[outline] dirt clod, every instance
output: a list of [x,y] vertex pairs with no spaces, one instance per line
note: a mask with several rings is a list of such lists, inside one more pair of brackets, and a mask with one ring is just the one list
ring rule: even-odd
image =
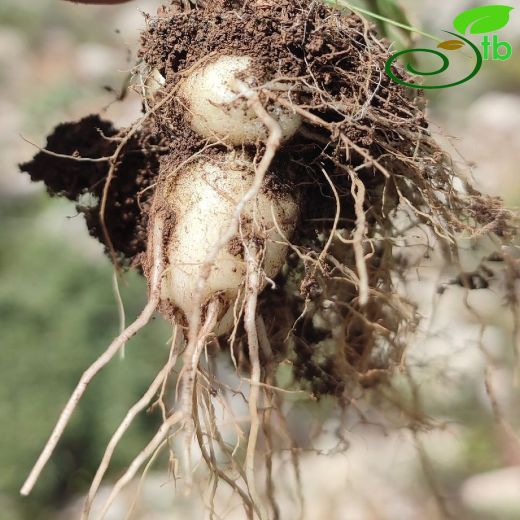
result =
[[[106,245],[99,215],[104,186],[110,168],[111,160],[122,134],[109,122],[101,119],[95,114],[77,121],[58,125],[47,139],[45,150],[40,152],[29,162],[21,165],[21,170],[29,174],[32,180],[44,182],[50,195],[60,195],[77,202],[77,210],[84,215],[90,234]],[[147,213],[153,193],[153,185],[159,169],[157,141],[153,136],[141,131],[130,138],[115,161],[116,167],[107,200],[105,220],[112,243],[122,262],[133,262],[146,247]],[[86,205],[81,199],[86,194],[90,195],[90,202]],[[101,161],[88,161],[83,159],[96,159],[107,158]]]

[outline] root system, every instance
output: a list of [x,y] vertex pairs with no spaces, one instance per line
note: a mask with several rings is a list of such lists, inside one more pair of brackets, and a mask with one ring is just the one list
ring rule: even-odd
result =
[[[268,138],[240,148],[257,162],[255,184],[247,196],[253,199],[265,187],[273,192],[289,184],[301,192],[302,213],[293,237],[285,237],[289,252],[285,266],[275,280],[266,280],[259,261],[261,253],[254,241],[239,237],[242,199],[235,221],[201,270],[200,284],[204,285],[219,248],[227,247],[248,265],[241,298],[236,300],[234,331],[219,338],[212,334],[216,303],[198,299],[194,315],[184,315],[163,300],[160,311],[183,328],[187,343],[178,409],[166,421],[145,455],[150,456],[180,419],[188,435],[198,440],[203,455],[216,480],[223,479],[242,498],[247,516],[267,517],[254,481],[255,453],[259,437],[270,452],[288,442],[283,432],[277,435],[269,428],[274,421],[283,425],[283,409],[277,367],[291,367],[292,378],[282,391],[304,391],[311,400],[333,395],[340,410],[348,408],[352,395],[384,383],[396,367],[402,367],[408,335],[418,323],[413,306],[400,297],[395,285],[413,266],[398,252],[403,234],[415,225],[427,228],[448,257],[457,257],[456,237],[489,234],[504,242],[514,233],[510,215],[499,200],[482,195],[460,174],[430,133],[421,92],[403,89],[384,73],[389,48],[367,21],[354,14],[346,15],[318,2],[303,0],[214,0],[194,8],[176,2],[147,17],[140,54],[145,65],[136,70],[146,86],[158,73],[166,80],[160,88],[149,89],[143,99],[144,115],[133,127],[116,131],[111,124],[93,116],[57,127],[40,153],[22,168],[35,180],[43,180],[51,194],[73,199],[84,214],[90,233],[104,243],[114,262],[142,269],[149,279],[157,243],[149,239],[158,217],[164,222],[164,244],[177,216],[165,212],[161,191],[172,176],[198,157],[213,157],[232,148],[226,141],[202,139],[190,126],[190,106],[177,90],[186,73],[223,55],[250,56],[255,82],[239,93],[266,128]],[[215,422],[212,400],[225,404],[227,392],[199,362],[203,350],[225,350],[250,384],[249,403],[251,423],[244,465],[223,441]],[[302,117],[302,126],[292,139],[282,144],[272,114],[277,106]],[[217,446],[236,476],[231,479],[214,456]],[[275,511],[272,486],[266,492]],[[206,427],[200,409],[209,415]],[[157,289],[150,281],[151,295]]]

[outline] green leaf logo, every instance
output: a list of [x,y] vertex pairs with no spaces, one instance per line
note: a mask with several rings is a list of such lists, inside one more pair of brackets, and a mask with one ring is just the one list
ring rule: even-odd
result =
[[455,29],[462,34],[466,34],[469,28],[469,34],[479,34],[497,31],[507,25],[509,21],[511,11],[514,7],[503,5],[487,5],[464,11],[455,18],[454,23]]
[[457,50],[465,46],[465,43],[459,40],[448,40],[438,44],[437,47],[442,49],[449,50]]

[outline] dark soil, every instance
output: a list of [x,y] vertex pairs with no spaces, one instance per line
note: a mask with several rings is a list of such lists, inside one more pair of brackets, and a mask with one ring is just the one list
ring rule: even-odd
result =
[[[33,181],[43,181],[50,195],[63,196],[77,203],[77,209],[84,215],[90,234],[107,246],[99,215],[101,199],[110,164],[109,160],[98,162],[80,161],[79,158],[108,158],[113,155],[118,143],[112,139],[120,135],[110,122],[101,119],[96,115],[91,115],[77,122],[65,123],[57,126],[47,140],[45,150],[70,157],[57,157],[43,151],[38,153],[30,162],[21,165],[21,170],[29,174]],[[156,178],[159,168],[159,156],[155,150],[159,140],[141,130],[128,141],[116,162],[115,174],[110,186],[105,215],[105,221],[112,244],[122,263],[135,263],[139,254],[145,251],[147,239],[146,235],[148,212],[154,189],[149,189]],[[81,196],[90,195],[90,203],[84,203]]]
[[[389,55],[368,24],[356,15],[346,16],[317,2],[310,6],[307,0],[283,0],[276,2],[218,0],[207,3],[205,8],[186,11],[176,4],[162,9],[159,17],[148,19],[148,29],[143,33],[140,55],[149,66],[158,70],[166,79],[166,93],[182,79],[183,72],[203,60],[209,61],[224,54],[248,55],[254,59],[253,71],[259,83],[277,77],[286,78],[286,83],[293,86],[295,91],[307,91],[294,95],[302,106],[310,107],[344,133],[355,143],[371,151],[377,158],[382,152],[379,142],[388,140],[391,136],[382,136],[382,132],[393,132],[397,140],[400,133],[428,127],[423,112],[415,101],[398,85],[392,82],[384,72],[384,64]],[[200,139],[192,135],[184,119],[188,112],[181,103],[168,103],[154,118],[157,128],[176,143],[200,146]],[[268,108],[271,101],[263,99]]]

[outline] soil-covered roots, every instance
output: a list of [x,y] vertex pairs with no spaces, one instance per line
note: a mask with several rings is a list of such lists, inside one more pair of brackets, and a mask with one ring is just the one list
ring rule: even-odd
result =
[[[43,180],[51,194],[64,195],[78,203],[92,234],[104,243],[114,263],[142,270],[149,284],[150,302],[141,316],[83,376],[23,492],[28,494],[88,383],[156,308],[184,334],[175,353],[141,400],[135,404],[112,437],[86,501],[85,519],[115,448],[134,417],[146,407],[179,356],[183,364],[168,411],[162,406],[163,425],[116,484],[104,511],[141,467],[174,435],[183,439],[183,478],[189,488],[192,479],[194,438],[211,474],[208,501],[212,509],[218,483],[222,481],[242,500],[247,517],[277,517],[276,491],[271,471],[277,454],[290,451],[296,483],[300,480],[297,456],[299,449],[285,418],[292,396],[315,402],[328,396],[336,402],[333,413],[342,423],[350,406],[363,417],[355,401],[372,388],[377,395],[396,367],[406,366],[404,348],[418,321],[414,307],[399,295],[398,285],[415,266],[400,248],[409,229],[422,229],[450,261],[457,258],[457,239],[489,236],[505,244],[516,230],[500,200],[479,194],[434,140],[425,117],[422,93],[404,89],[384,74],[389,49],[366,20],[308,0],[217,0],[193,6],[177,1],[160,9],[156,17],[148,16],[136,72],[145,114],[130,129],[117,130],[95,116],[57,128],[33,161],[21,167],[35,180]],[[223,352],[232,361],[241,383],[236,387],[217,378],[215,352]],[[234,408],[238,401],[247,401],[249,431],[247,435]],[[262,465],[266,467],[265,491],[254,476]],[[398,67],[394,73],[408,79]],[[347,444],[340,437],[338,450]]]

